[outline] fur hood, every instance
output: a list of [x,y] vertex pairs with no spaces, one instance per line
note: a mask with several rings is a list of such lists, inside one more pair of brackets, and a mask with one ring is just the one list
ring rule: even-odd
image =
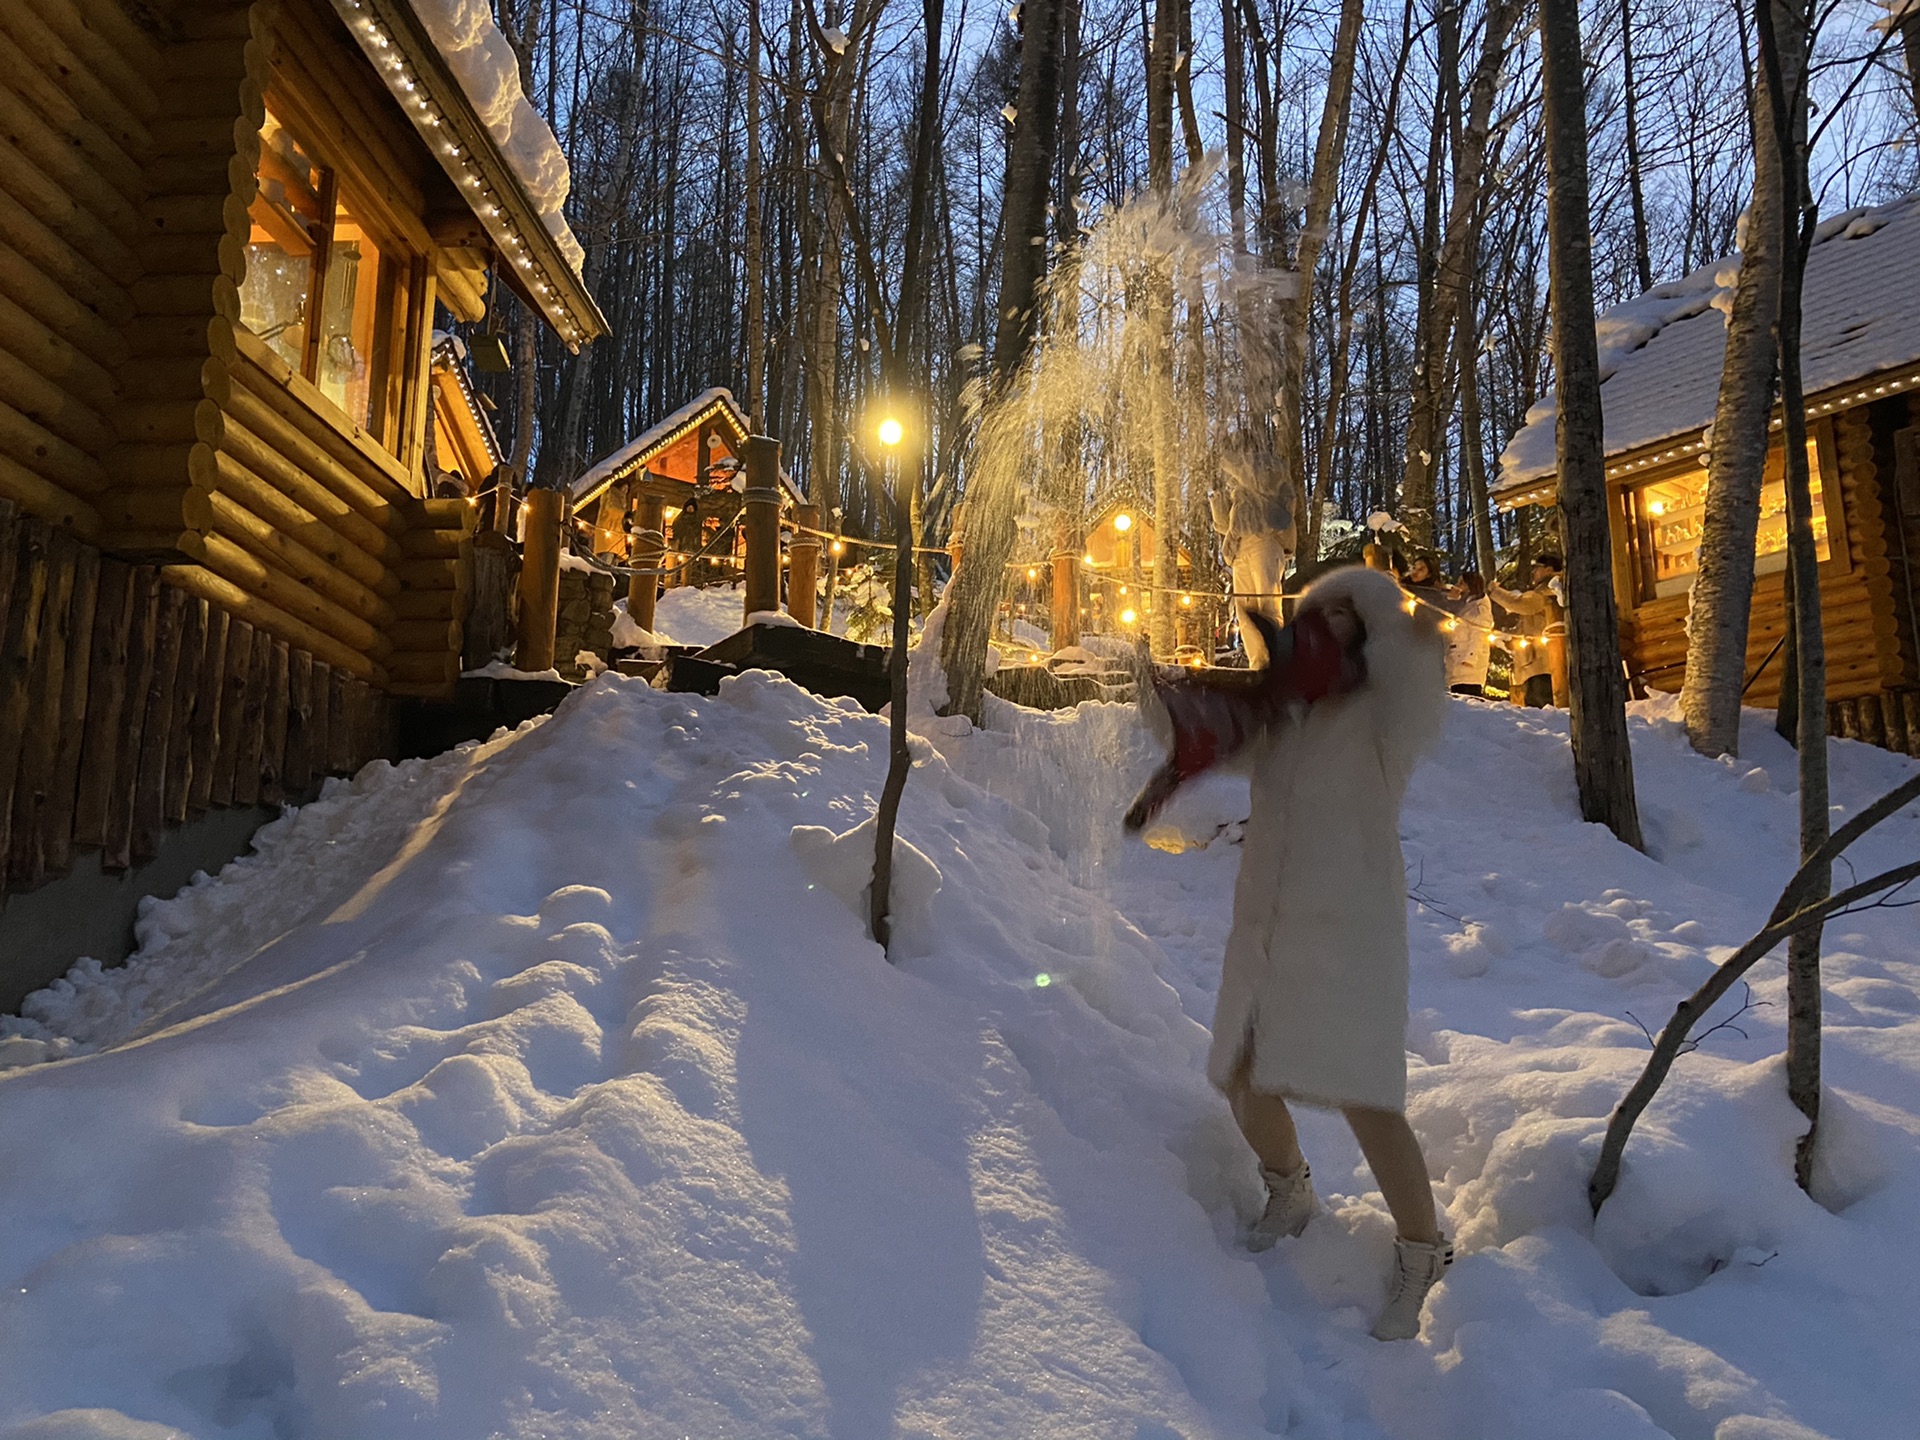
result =
[[1367,631],[1363,649],[1368,679],[1363,687],[1373,708],[1384,759],[1389,759],[1397,786],[1403,786],[1418,759],[1437,738],[1446,714],[1445,645],[1436,614],[1429,606],[1409,606],[1409,596],[1391,575],[1356,565],[1325,574],[1310,585],[1299,603],[1303,609],[1342,599],[1350,603]]

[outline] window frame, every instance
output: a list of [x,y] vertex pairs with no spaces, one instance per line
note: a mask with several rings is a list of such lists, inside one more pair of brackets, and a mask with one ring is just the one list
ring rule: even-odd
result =
[[[1687,575],[1689,585],[1665,595],[1658,593],[1651,542],[1651,528],[1641,497],[1648,488],[1702,468],[1698,455],[1616,480],[1616,517],[1621,521],[1618,560],[1630,588],[1634,608],[1671,601],[1685,603],[1698,569]],[[1828,557],[1818,562],[1821,577],[1849,573],[1851,566],[1848,523],[1837,466],[1831,419],[1823,418],[1807,424],[1807,436],[1817,460],[1813,476],[1827,529]],[[1782,558],[1756,556],[1755,587],[1786,570],[1785,552],[1773,552]],[[1769,433],[1768,472],[1784,460],[1784,428]]]
[[[425,310],[428,261],[418,246],[388,223],[382,185],[362,173],[312,120],[305,106],[277,78],[264,95],[265,110],[309,158],[317,169],[326,231],[315,247],[307,291],[305,333],[301,365],[287,368],[304,383],[302,397],[307,405],[350,436],[363,435],[404,469],[413,470],[411,423],[419,403],[428,338]],[[319,374],[326,288],[340,215],[343,207],[379,254],[376,312],[385,311],[385,324],[376,318],[369,344],[369,364],[373,371],[364,423],[326,393]],[[251,338],[266,344],[263,338],[241,324]]]

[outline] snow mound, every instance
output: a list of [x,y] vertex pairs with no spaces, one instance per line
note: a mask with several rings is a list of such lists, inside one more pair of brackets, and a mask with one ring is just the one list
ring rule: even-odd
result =
[[[1255,1167],[1202,1072],[1246,783],[1216,776],[1168,811],[1177,856],[1125,840],[1116,819],[1160,753],[1137,709],[1100,703],[1043,715],[990,698],[981,727],[924,724],[899,823],[894,964],[864,929],[886,723],[756,672],[703,699],[602,675],[549,716],[430,761],[373,765],[263,831],[255,854],[147,909],[129,966],[82,966],[0,1028],[25,1064],[0,1076],[0,1430],[3,1440],[463,1437],[1173,1437],[1472,1440],[1896,1435],[1920,1405],[1905,1310],[1920,1281],[1920,956],[1909,912],[1859,913],[1828,927],[1827,1129],[1813,1201],[1790,1178],[1798,1119],[1781,1090],[1781,966],[1756,970],[1750,1007],[1681,1061],[1630,1148],[1619,1191],[1595,1224],[1583,1188],[1607,1114],[1646,1057],[1644,1033],[1768,908],[1795,850],[1791,752],[1756,720],[1737,764],[1699,758],[1658,703],[1631,718],[1652,855],[1627,850],[1577,814],[1562,715],[1456,702],[1442,749],[1416,776],[1405,817],[1413,984],[1409,1105],[1462,1256],[1436,1294],[1422,1341],[1383,1347],[1364,1333],[1384,1290],[1392,1221],[1338,1118],[1300,1114],[1322,1206],[1303,1236],[1257,1258],[1237,1238],[1260,1200]],[[1834,801],[1843,816],[1912,770],[1912,761],[1836,741]],[[1919,812],[1862,845],[1862,868],[1920,849]]]

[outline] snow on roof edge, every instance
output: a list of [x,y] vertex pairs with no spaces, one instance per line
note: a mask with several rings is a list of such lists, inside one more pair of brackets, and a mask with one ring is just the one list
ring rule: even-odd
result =
[[[1695,316],[1709,306],[1721,312],[1723,323],[1730,312],[1740,259],[1739,251],[1601,313],[1596,319],[1603,386],[1633,353],[1648,346],[1667,325]],[[1500,455],[1495,499],[1551,477],[1556,470],[1555,439],[1556,401],[1551,391],[1528,409],[1523,423]],[[1920,211],[1919,191],[1873,206],[1857,206],[1821,221],[1814,234],[1815,254],[1809,257],[1809,270],[1822,255],[1818,247],[1834,239],[1859,239],[1874,234],[1910,207]],[[1608,455],[1675,438],[1708,425],[1714,417],[1709,413],[1605,447]],[[1830,384],[1846,384],[1872,368],[1828,378]]]
[[585,499],[594,490],[610,480],[636,456],[658,445],[687,424],[700,412],[718,401],[724,401],[734,414],[743,433],[749,429],[747,418],[730,390],[725,387],[712,387],[663,418],[618,449],[594,464],[575,481],[572,491],[576,502]]

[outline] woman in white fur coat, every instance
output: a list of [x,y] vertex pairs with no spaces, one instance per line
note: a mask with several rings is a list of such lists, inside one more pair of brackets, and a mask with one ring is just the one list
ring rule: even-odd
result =
[[1405,869],[1397,830],[1402,798],[1413,767],[1438,734],[1445,711],[1444,644],[1425,606],[1412,614],[1391,575],[1354,567],[1325,576],[1305,591],[1299,610],[1321,609],[1336,638],[1364,661],[1365,678],[1355,688],[1295,709],[1250,747],[1251,803],[1208,1065],[1262,1166],[1269,1200],[1249,1242],[1258,1250],[1303,1230],[1314,1208],[1310,1176],[1287,1104],[1289,1100],[1342,1110],[1387,1200],[1397,1225],[1396,1272],[1388,1305],[1372,1333],[1387,1340],[1417,1335],[1424,1299],[1452,1257],[1438,1227],[1424,1156],[1405,1118],[1408,979]]

